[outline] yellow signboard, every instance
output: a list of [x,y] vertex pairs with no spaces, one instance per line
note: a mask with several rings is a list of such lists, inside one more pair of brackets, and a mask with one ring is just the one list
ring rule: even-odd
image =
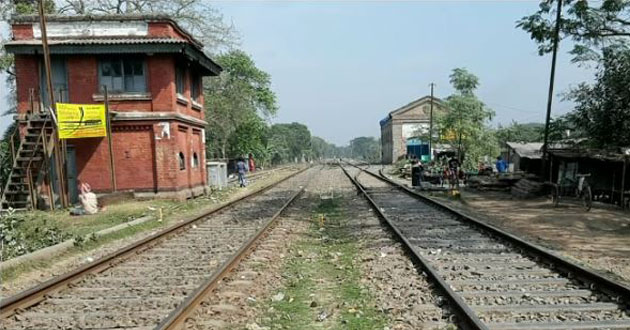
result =
[[98,137],[105,137],[107,134],[106,121],[105,106],[97,104],[75,104],[57,103],[56,105],[59,134],[59,139]]

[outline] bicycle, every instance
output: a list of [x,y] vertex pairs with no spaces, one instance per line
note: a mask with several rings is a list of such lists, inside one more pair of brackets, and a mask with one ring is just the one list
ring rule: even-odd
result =
[[554,207],[558,207],[561,197],[566,196],[570,196],[572,195],[581,200],[583,208],[588,212],[592,206],[592,193],[590,185],[586,179],[592,175],[589,173],[587,174],[577,174],[578,179],[577,181],[569,178],[562,178],[559,183],[553,185],[552,200]]

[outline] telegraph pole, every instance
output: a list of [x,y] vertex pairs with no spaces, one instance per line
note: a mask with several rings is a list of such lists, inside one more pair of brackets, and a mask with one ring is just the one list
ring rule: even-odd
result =
[[561,21],[562,0],[557,0],[557,9],[553,43],[552,60],[550,78],[548,96],[546,117],[542,155],[543,156],[542,161],[543,161],[542,172],[543,178],[545,178],[547,173],[548,147],[548,140],[553,94],[555,74],[560,29]]
[[433,149],[432,151],[433,145],[433,115],[434,93],[434,88],[435,84],[434,83],[430,83],[430,113],[430,117],[429,138],[429,161],[432,161]]
[[[59,197],[62,208],[66,208],[68,205],[65,183],[65,171],[63,167],[65,163],[64,161],[65,157],[60,150],[60,141],[57,127],[54,127],[56,124],[55,115],[56,117],[55,104],[55,100],[51,69],[50,54],[48,46],[46,23],[44,8],[44,0],[40,0],[38,8],[39,12],[41,36],[47,86],[50,110],[50,115],[53,117],[53,141],[55,164],[55,170],[57,177]],[[50,203],[54,203],[54,201],[50,201]]]

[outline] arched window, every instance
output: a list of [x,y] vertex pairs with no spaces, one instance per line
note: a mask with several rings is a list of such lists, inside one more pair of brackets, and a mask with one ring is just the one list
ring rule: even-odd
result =
[[185,170],[186,166],[185,161],[185,157],[182,151],[181,153],[180,151],[179,156],[179,166],[180,170]]
[[192,168],[197,168],[199,165],[199,161],[198,156],[196,152],[194,152],[192,156],[191,162],[192,166]]

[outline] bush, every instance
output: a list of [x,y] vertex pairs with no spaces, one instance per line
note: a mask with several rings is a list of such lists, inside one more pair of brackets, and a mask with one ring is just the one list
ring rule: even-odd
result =
[[2,246],[1,256],[3,261],[32,252],[36,250],[60,243],[68,239],[73,238],[71,234],[64,231],[51,221],[44,218],[33,217],[25,214],[17,213],[10,209],[7,213],[0,216],[0,242]]

